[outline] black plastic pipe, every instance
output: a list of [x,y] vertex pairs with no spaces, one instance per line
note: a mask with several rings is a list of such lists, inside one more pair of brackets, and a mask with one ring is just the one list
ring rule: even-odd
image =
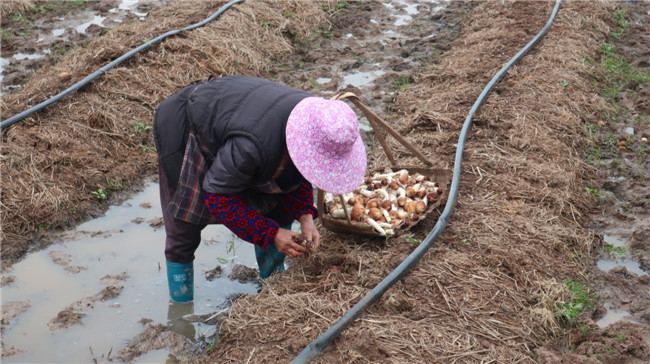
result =
[[559,9],[562,0],[557,0],[555,6],[547,23],[534,38],[511,59],[492,79],[483,90],[473,105],[465,120],[459,136],[458,145],[455,157],[452,181],[447,202],[444,209],[435,226],[419,246],[393,271],[326,331],[304,348],[291,362],[292,364],[307,363],[317,356],[348,327],[372,304],[377,300],[394,284],[414,267],[428,250],[434,241],[442,232],[448,222],[457,199],[463,154],[466,140],[474,116],[498,81],[504,76],[508,69],[536,44],[548,31]]
[[5,128],[60,100],[83,87],[95,79],[101,76],[111,69],[143,50],[159,42],[168,37],[179,33],[183,31],[189,31],[203,26],[217,18],[224,12],[233,5],[245,1],[243,0],[233,0],[223,6],[216,12],[209,17],[202,21],[184,28],[170,31],[151,40],[143,44],[119,57],[60,93],[49,99],[31,108],[0,122],[0,130]]

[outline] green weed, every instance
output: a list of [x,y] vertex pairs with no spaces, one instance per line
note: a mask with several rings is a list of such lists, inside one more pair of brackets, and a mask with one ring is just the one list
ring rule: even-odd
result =
[[14,34],[4,29],[1,29],[0,32],[0,36],[4,42],[9,42],[14,39]]
[[281,14],[282,15],[288,18],[292,16],[291,12],[289,11],[282,11]]
[[219,333],[215,333],[213,336],[211,341],[207,349],[207,354],[208,354],[212,353],[215,349],[217,345],[220,341],[220,337]]
[[417,245],[421,243],[422,241],[419,239],[414,238],[414,234],[413,236],[412,234],[405,238],[405,242],[406,241],[410,243],[415,244]]
[[99,200],[104,200],[108,198],[109,192],[104,189],[104,188],[100,186],[97,190],[89,192],[91,193],[91,194],[96,196]]
[[87,0],[66,0],[64,4],[65,4],[66,7],[78,7],[84,4]]
[[30,21],[27,17],[22,14],[12,15],[11,18],[12,20],[18,22],[22,22],[28,24],[30,23]]
[[309,78],[310,83],[313,89],[314,88],[320,88],[321,85],[320,84],[318,81],[311,78]]
[[598,298],[592,291],[591,288],[579,282],[571,280],[564,281],[568,287],[571,295],[570,301],[561,303],[559,301],[554,308],[555,317],[557,321],[566,325],[572,326],[576,317],[584,310],[594,307],[595,303]]
[[133,125],[136,132],[136,133],[140,133],[145,132],[149,130],[152,130],[152,126],[147,125],[143,122],[133,122],[132,125]]
[[128,185],[128,183],[126,183],[123,185],[122,183],[115,179],[111,179],[107,181],[107,183],[106,190],[110,192],[113,191],[118,191],[124,189],[124,187]]
[[629,21],[626,20],[625,17],[627,14],[627,9],[613,11],[613,15],[616,21],[618,26],[616,30],[611,32],[610,34],[613,38],[617,39],[621,39],[624,32],[628,29],[629,25]]
[[585,187],[586,191],[594,196],[594,199],[595,197],[597,201],[602,202],[603,200],[601,196],[605,194],[605,192],[597,190],[598,189],[594,188]]
[[344,1],[337,1],[336,5],[333,8],[327,5],[323,5],[322,8],[324,11],[329,12],[336,10],[344,9],[350,5],[348,2]]
[[604,248],[604,249],[608,254],[617,255],[622,256],[620,255],[625,255],[626,251],[625,247],[621,246],[617,247],[610,243],[605,243]]
[[397,91],[402,91],[410,86],[410,82],[408,78],[403,76],[400,80],[394,82],[395,87],[399,90]]
[[600,65],[606,72],[607,79],[606,80],[610,89],[615,85],[617,89],[627,82],[631,82],[633,89],[649,80],[648,73],[638,70],[626,62],[621,55],[617,54],[613,45],[608,43],[602,43],[601,53],[602,57]]
[[47,12],[47,11],[55,8],[57,7],[53,4],[49,3],[46,3],[41,5],[33,7],[32,12],[35,14],[43,14]]
[[563,87],[567,87],[569,84],[570,83],[566,80],[563,80],[559,82],[560,86]]
[[58,44],[54,46],[52,51],[50,55],[53,56],[61,56],[65,53],[65,49],[62,45],[58,45]]

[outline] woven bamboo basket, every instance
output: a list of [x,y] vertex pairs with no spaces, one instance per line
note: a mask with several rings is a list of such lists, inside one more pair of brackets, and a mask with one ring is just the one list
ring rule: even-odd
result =
[[[346,219],[334,218],[325,203],[324,191],[317,189],[317,208],[321,212],[320,219],[323,226],[328,230],[339,233],[349,233],[359,235],[384,238],[398,236],[405,233],[419,222],[427,218],[446,201],[451,175],[450,171],[446,169],[433,168],[433,163],[429,160],[416,148],[363,104],[355,94],[349,92],[336,95],[331,99],[346,99],[359,108],[366,116],[377,139],[380,143],[384,152],[390,161],[392,165],[370,172],[367,176],[383,172],[388,168],[395,172],[402,170],[408,171],[409,175],[418,173],[429,177],[431,181],[437,182],[443,193],[432,203],[428,204],[425,212],[419,215],[419,219],[411,222],[408,228],[399,229],[392,235],[382,235],[370,225],[364,222],[353,221],[345,207]],[[398,164],[392,152],[386,142],[382,129],[392,136],[424,164],[416,166],[405,166]],[[347,206],[342,196],[337,194],[336,199],[340,199],[342,205]]]

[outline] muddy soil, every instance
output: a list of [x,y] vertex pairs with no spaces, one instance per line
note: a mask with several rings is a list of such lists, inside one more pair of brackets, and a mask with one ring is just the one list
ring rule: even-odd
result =
[[[644,363],[650,361],[650,255],[650,191],[648,182],[650,167],[650,158],[647,153],[650,136],[650,90],[648,83],[637,86],[628,82],[621,82],[620,92],[612,98],[612,106],[616,111],[602,117],[593,129],[593,146],[585,151],[585,156],[603,172],[603,178],[594,196],[598,201],[601,209],[598,214],[592,216],[588,225],[602,236],[601,243],[586,260],[587,274],[594,293],[599,297],[598,304],[580,314],[575,326],[556,348],[545,347],[540,350],[540,361],[549,363],[608,362]],[[650,36],[647,31],[650,20],[650,9],[647,2],[629,2],[622,11],[630,25],[624,38],[613,37],[608,40],[623,56],[625,61],[641,72],[650,72]]]
[[163,325],[147,325],[143,333],[129,342],[126,347],[117,353],[116,358],[123,362],[130,362],[148,352],[160,349],[169,349],[174,357],[180,360],[186,360],[191,357],[197,355],[197,350],[187,338],[175,332],[171,331]]
[[[589,186],[604,194],[594,193],[595,204],[600,210],[586,223],[599,237],[600,245],[578,258],[585,269],[583,273],[599,299],[597,304],[583,312],[571,326],[564,327],[559,335],[540,348],[531,348],[532,354],[523,360],[528,362],[569,363],[579,362],[610,363],[616,362],[641,363],[650,361],[650,225],[648,181],[649,162],[647,152],[650,135],[650,95],[647,84],[621,89],[613,104],[614,112],[599,117],[601,122],[594,125],[593,147],[607,152],[596,158],[585,150],[585,159],[601,170],[600,185]],[[420,74],[439,62],[439,58],[452,47],[460,32],[471,32],[462,25],[476,4],[469,2],[450,2],[445,10],[433,12],[433,4],[395,1],[389,6],[376,2],[351,2],[332,15],[330,31],[308,41],[295,39],[296,53],[275,60],[267,78],[327,97],[342,91],[353,91],[373,110],[381,111],[387,121],[397,118],[396,94],[420,80]],[[35,69],[52,65],[66,50],[81,46],[121,21],[137,21],[140,15],[166,2],[140,2],[137,8],[117,14],[107,10],[119,8],[121,1],[90,1],[77,6],[75,2],[55,2],[55,7],[45,7],[45,15],[34,12],[23,17],[3,17],[3,29],[14,35],[2,40],[3,59],[12,58],[11,63],[3,62],[2,92],[15,94]],[[620,39],[608,38],[631,65],[641,70],[649,71],[650,41],[648,29],[650,5],[645,1],[626,4],[629,27]],[[142,334],[135,338],[115,356],[121,361],[131,361],[152,350],[166,348],[179,358],[201,358],[186,338],[160,325],[148,325]],[[334,254],[320,261],[326,278],[314,284],[314,289],[331,290],[345,284],[346,274],[361,269],[361,264]],[[413,306],[411,293],[390,292],[380,304],[389,312],[407,314],[415,323],[429,315]],[[52,327],[57,328],[76,323],[85,308],[91,308],[94,302],[115,297],[102,291],[68,308],[52,319]],[[357,358],[360,362],[391,361],[381,347],[382,343],[369,333],[367,337],[358,337],[355,349],[366,356]],[[106,17],[101,26],[91,24],[82,32],[73,32],[72,28],[61,23],[96,13]],[[2,328],[31,306],[28,301],[3,304]],[[86,267],[73,265],[69,256],[61,252],[52,252],[50,257],[70,273],[78,273]],[[607,237],[615,237],[623,241],[624,250],[611,250]],[[512,44],[499,50],[506,58],[515,53],[520,45]],[[413,244],[404,240],[394,244],[402,248],[404,258],[413,248]],[[618,319],[603,323],[608,312],[623,312]],[[243,269],[235,279],[255,280],[251,273]],[[123,277],[107,277],[106,286],[116,286]],[[524,24],[530,34],[538,30],[540,23]],[[20,352],[11,348],[3,348],[3,358]],[[600,269],[598,262],[613,261],[608,271]],[[366,130],[365,137],[369,146],[374,146],[373,136]],[[476,80],[476,87],[481,88],[490,74]],[[479,352],[463,358],[481,361]],[[291,351],[300,350],[300,344],[287,343]],[[2,285],[11,284],[11,276],[2,276]],[[18,54],[47,55],[42,57],[13,57]],[[215,279],[221,273],[216,269],[206,274]],[[149,225],[160,227],[159,221],[148,220]],[[382,277],[375,277],[368,285],[374,285]],[[449,246],[463,245],[451,239]],[[611,28],[616,29],[616,20],[611,18]],[[399,130],[406,135],[413,130]]]
[[[69,50],[81,47],[120,24],[145,20],[149,12],[170,3],[166,0],[158,1],[148,0],[136,1],[114,0],[99,0],[95,1],[35,1],[27,8],[2,15],[2,28],[0,69],[1,93],[18,93],[35,71],[42,67],[55,64]],[[7,3],[7,8],[12,9],[11,5]],[[13,2],[19,4],[21,0]]]

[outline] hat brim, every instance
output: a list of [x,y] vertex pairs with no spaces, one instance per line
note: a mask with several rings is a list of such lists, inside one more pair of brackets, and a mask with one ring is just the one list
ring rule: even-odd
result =
[[360,136],[355,141],[353,145],[346,154],[336,156],[325,155],[317,150],[314,145],[309,143],[310,137],[310,123],[309,112],[316,106],[324,102],[331,102],[317,97],[310,97],[303,100],[294,107],[287,121],[286,134],[286,141],[289,154],[295,166],[306,179],[317,187],[325,191],[336,194],[343,194],[348,193],[359,187],[366,173],[367,157],[365,146]]

